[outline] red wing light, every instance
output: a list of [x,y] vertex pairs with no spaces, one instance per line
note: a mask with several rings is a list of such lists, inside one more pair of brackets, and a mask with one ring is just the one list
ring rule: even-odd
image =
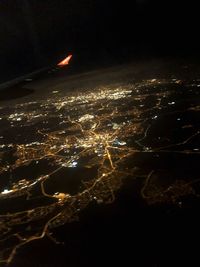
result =
[[69,56],[68,56],[63,60],[56,65],[62,67],[68,65],[72,57],[71,53]]

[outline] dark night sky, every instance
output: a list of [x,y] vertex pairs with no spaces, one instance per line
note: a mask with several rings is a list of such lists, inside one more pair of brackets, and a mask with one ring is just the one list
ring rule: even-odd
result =
[[149,0],[122,1],[118,0],[45,0],[41,1],[35,0],[1,0],[0,5],[0,40],[1,80],[53,63],[69,52],[74,54],[87,61],[112,60],[116,62],[121,61],[130,57],[134,58],[142,56],[184,55],[191,54],[195,55],[199,53],[198,29],[199,25],[198,8],[190,1],[161,0],[163,1]]

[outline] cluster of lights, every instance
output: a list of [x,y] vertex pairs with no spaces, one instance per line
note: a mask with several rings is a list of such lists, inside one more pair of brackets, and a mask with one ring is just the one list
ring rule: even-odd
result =
[[[31,169],[33,164],[37,165],[45,161],[50,165],[48,173],[42,173],[35,178],[23,177],[17,180],[13,179],[8,185],[0,190],[0,200],[13,199],[23,196],[33,200],[38,198],[50,200],[49,204],[38,206],[26,210],[0,215],[0,244],[14,236],[17,240],[17,244],[10,248],[3,249],[0,253],[0,262],[11,263],[18,249],[33,240],[42,238],[49,235],[51,229],[77,218],[78,213],[93,200],[99,204],[115,201],[115,193],[121,186],[123,179],[128,176],[134,176],[136,166],[125,167],[126,161],[138,153],[164,153],[173,152],[175,147],[187,144],[200,134],[199,130],[195,131],[188,137],[175,144],[169,140],[169,142],[157,147],[145,143],[153,124],[157,123],[163,112],[170,112],[176,105],[176,101],[168,99],[173,92],[162,89],[172,84],[182,84],[181,80],[163,80],[151,79],[134,85],[130,84],[107,87],[76,93],[69,93],[63,96],[52,90],[53,96],[46,101],[24,103],[15,106],[12,113],[5,114],[0,119],[9,121],[11,127],[21,127],[21,131],[11,143],[0,144],[0,152],[2,156],[0,163],[0,175],[13,174],[22,167]],[[96,169],[95,177],[87,181],[82,181],[83,187],[81,191],[73,195],[63,191],[50,193],[46,190],[46,186],[51,179],[62,170],[66,171],[66,180],[68,169],[79,169],[79,167],[91,170]],[[173,200],[192,191],[191,186],[183,182],[178,189],[178,183],[155,197],[160,200],[165,192],[175,196]],[[17,138],[23,135],[23,127],[29,127],[34,130],[35,140],[19,142]],[[145,176],[146,181],[141,193],[145,199],[152,200],[153,196],[149,195],[147,189],[154,173],[152,171]],[[36,228],[36,232],[31,234],[17,226],[24,224],[31,225],[41,220],[41,226]],[[9,150],[16,159],[10,163],[3,160]],[[197,147],[181,153],[199,153]],[[150,105],[147,99],[153,95],[155,103]],[[190,110],[200,111],[198,106],[191,106]],[[2,135],[0,141],[5,141],[7,137]],[[163,88],[154,92],[158,85]],[[16,233],[12,233],[12,229],[16,229]],[[182,120],[178,116],[176,121]],[[181,129],[188,129],[187,125]],[[163,140],[159,135],[158,140]],[[21,112],[22,108],[26,110]]]

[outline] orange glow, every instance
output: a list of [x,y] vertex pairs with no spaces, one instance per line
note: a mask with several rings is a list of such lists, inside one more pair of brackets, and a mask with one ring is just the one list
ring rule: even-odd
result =
[[56,65],[62,67],[68,65],[72,57],[71,53],[69,56],[68,56],[63,60]]

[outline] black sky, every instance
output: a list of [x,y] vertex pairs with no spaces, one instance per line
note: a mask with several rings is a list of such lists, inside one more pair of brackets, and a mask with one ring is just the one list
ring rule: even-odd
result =
[[170,56],[179,55],[184,56],[190,54],[195,56],[199,54],[199,46],[200,44],[198,36],[199,20],[197,4],[195,5],[192,1],[142,0],[123,1],[117,0],[45,0],[41,1],[35,0],[1,0],[0,5],[0,42],[1,80],[5,77],[27,72],[32,70],[55,62],[67,53],[71,52],[89,61],[95,60],[106,59],[117,61],[121,61],[130,57],[134,58],[142,56],[161,56],[165,55]]

